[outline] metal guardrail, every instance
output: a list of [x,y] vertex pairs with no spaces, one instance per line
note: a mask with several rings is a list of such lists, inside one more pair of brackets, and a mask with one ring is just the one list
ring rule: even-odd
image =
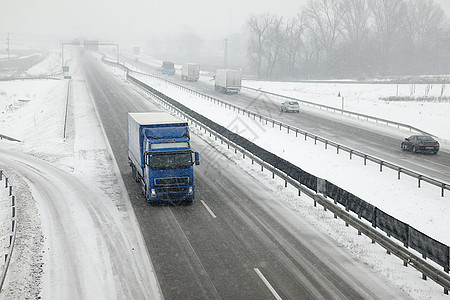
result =
[[68,111],[69,102],[70,90],[71,79],[69,79],[68,82],[67,90],[67,94],[65,106],[64,124],[63,129],[63,137],[65,140],[66,136],[66,129],[67,125]]
[[[418,188],[420,188],[423,181],[441,188],[441,197],[445,196],[445,190],[450,191],[450,184],[434,178],[422,174],[391,162],[362,152],[311,133],[268,117],[262,115],[252,111],[232,104],[227,102],[201,93],[160,77],[145,73],[130,70],[124,66],[121,67],[129,73],[134,73],[162,80],[176,87],[218,104],[232,108],[239,113],[245,114],[249,117],[258,118],[260,122],[272,123],[273,128],[276,125],[287,130],[287,133],[291,132],[295,132],[296,136],[301,135],[305,137],[305,141],[308,138],[312,138],[316,144],[318,141],[323,143],[327,149],[328,145],[336,148],[337,154],[341,150],[349,153],[350,160],[354,156],[361,157],[364,161],[364,165],[366,165],[368,160],[379,165],[381,172],[385,166],[386,167],[396,171],[400,180],[402,173],[417,179],[418,183]],[[395,123],[419,132],[424,132],[411,126],[399,123]]]
[[[245,146],[234,145],[241,148],[243,154],[252,158],[252,164],[255,160],[261,162],[261,169],[267,168],[272,170],[273,177],[277,175],[285,180],[285,187],[289,183],[297,187],[300,195],[301,190],[314,199],[315,206],[318,198],[318,193],[324,193],[334,199],[334,205],[339,208],[338,204],[345,206],[347,217],[352,217],[350,211],[358,215],[358,219],[362,218],[372,224],[373,230],[377,228],[388,234],[379,244],[386,248],[389,253],[393,253],[400,257],[408,257],[404,262],[405,266],[409,263],[422,272],[423,279],[429,277],[444,287],[444,293],[448,294],[450,278],[445,273],[449,273],[450,265],[450,247],[431,238],[410,226],[398,220],[359,198],[325,180],[318,178],[283,160],[235,134],[226,133],[227,129],[202,116],[132,76],[127,73],[127,79],[157,100],[186,117],[192,115],[200,118],[192,122],[200,124],[205,127],[205,134],[207,129],[206,123],[213,125],[207,131],[214,132],[223,142],[225,135]],[[444,273],[426,262],[427,257],[444,268]],[[422,254],[422,260],[407,250],[408,246]],[[386,246],[386,241],[392,241],[394,246],[399,247],[402,251]],[[403,242],[404,249],[396,243],[390,237]],[[323,190],[323,183],[331,188],[331,191]],[[250,147],[251,151],[247,151],[242,147]],[[271,164],[264,163],[265,161],[274,162]],[[259,158],[265,156],[265,160]],[[189,90],[195,94],[196,91]],[[379,230],[374,232],[380,234]],[[125,66],[124,70],[129,71]],[[261,151],[266,153],[264,156]]]
[[21,142],[21,141],[11,137],[1,134],[0,135],[0,140],[3,139],[9,140],[10,141]]
[[27,80],[44,80],[48,79],[53,80],[59,80],[62,78],[55,77],[60,75],[63,73],[57,73],[59,74],[54,74],[39,76],[16,77],[0,77],[0,81],[8,81]]
[[300,99],[287,96],[266,91],[249,87],[243,86],[241,88],[266,94],[272,96],[284,99],[291,100],[299,102],[304,105],[311,106],[321,109],[324,109],[328,111],[339,112],[344,115],[352,116],[358,119],[364,119],[368,121],[373,121],[376,123],[382,123],[388,126],[393,125],[398,128],[405,128],[410,131],[415,131],[422,134],[433,135],[410,125],[372,116],[341,109],[312,102]]
[[13,190],[11,185],[9,184],[8,179],[3,173],[3,170],[0,170],[0,183],[5,177],[5,188],[9,188],[9,195],[11,198],[11,207],[12,211],[11,218],[11,230],[9,238],[9,249],[7,254],[5,254],[5,265],[1,271],[0,278],[0,291],[1,291],[4,283],[9,266],[11,258],[15,243],[16,233],[16,218],[15,211],[16,213],[15,198],[13,194]]
[[331,202],[321,195],[301,184],[299,181],[292,178],[287,174],[281,171],[274,166],[265,162],[251,152],[233,142],[211,128],[192,117],[187,113],[176,107],[158,95],[154,94],[149,90],[145,88],[144,84],[130,75],[131,82],[141,88],[154,98],[179,115],[188,120],[196,126],[200,126],[201,131],[204,127],[205,133],[208,131],[218,137],[221,141],[226,143],[237,151],[248,157],[252,160],[252,164],[256,161],[261,167],[261,171],[266,169],[272,172],[272,178],[276,175],[285,181],[285,187],[288,183],[298,189],[300,195],[301,191],[314,200],[314,205],[318,203],[323,206],[325,210],[330,210],[336,218],[338,217],[345,221],[346,226],[350,225],[358,230],[358,234],[363,234],[367,236],[387,250],[388,254],[393,254],[400,258],[403,262],[404,266],[410,265],[423,274],[422,277],[425,281],[428,277],[444,288],[444,293],[447,294],[450,288],[450,276],[447,274],[450,266],[444,266],[445,272],[439,270],[430,264],[425,260],[426,257],[421,258],[393,240],[390,235],[386,236],[371,225],[361,220],[360,216],[356,217],[344,210],[336,203]]

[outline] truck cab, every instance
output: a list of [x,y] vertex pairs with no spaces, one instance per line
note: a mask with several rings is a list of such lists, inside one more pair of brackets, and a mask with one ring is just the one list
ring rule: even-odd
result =
[[161,68],[162,68],[162,73],[166,75],[174,75],[175,73],[175,67],[173,62],[167,61],[163,61]]
[[148,202],[177,202],[192,203],[195,197],[195,187],[194,180],[193,165],[199,165],[199,153],[191,150],[190,142],[189,129],[187,123],[176,118],[166,113],[131,113],[128,118],[129,149],[128,153],[133,175],[136,181],[140,183],[145,197]]

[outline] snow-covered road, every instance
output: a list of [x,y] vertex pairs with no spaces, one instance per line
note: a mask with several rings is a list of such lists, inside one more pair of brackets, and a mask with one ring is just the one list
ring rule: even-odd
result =
[[[41,82],[39,86],[49,85],[49,89],[39,97],[34,97],[33,92],[26,94],[30,101],[4,114],[8,121],[0,124],[0,130],[26,141],[20,144],[0,141],[0,168],[12,163],[14,168],[6,167],[5,172],[12,178],[21,207],[16,248],[13,261],[0,299],[20,299],[41,297],[45,299],[120,299],[153,299],[161,296],[152,266],[142,245],[142,238],[117,171],[85,87],[84,82],[75,65],[71,65],[72,75],[72,90],[69,113],[68,139],[61,140],[64,91],[68,81],[52,82]],[[267,178],[250,164],[239,158],[239,164],[252,176],[270,184],[279,197],[294,207],[301,219],[306,219],[330,235],[373,269],[390,279],[416,299],[433,299],[444,298],[441,289],[431,282],[420,280],[420,274],[408,268],[403,268],[398,260],[385,254],[384,250],[361,237],[319,209],[312,207],[311,200],[304,201],[296,195],[297,191]],[[70,273],[66,275],[62,274],[70,266],[77,269],[81,275]],[[64,220],[48,220],[50,211]],[[23,128],[16,128],[9,124],[24,124]],[[64,245],[65,241],[70,242],[70,246]],[[70,191],[71,195],[66,195],[65,191]]]
[[[24,110],[32,114],[41,111],[46,122],[35,123],[35,133],[48,132],[41,136],[40,147],[50,147],[55,156],[34,148],[29,144],[0,141],[0,165],[6,172],[21,195],[17,197],[18,229],[15,251],[0,298],[9,299],[41,298],[46,299],[157,299],[161,297],[159,287],[133,211],[131,207],[121,179],[102,132],[81,74],[75,69],[72,87],[77,92],[72,94],[69,109],[68,138],[61,142],[60,127],[62,105],[55,103],[39,111],[39,103],[30,103]],[[31,145],[36,140],[30,136]]]

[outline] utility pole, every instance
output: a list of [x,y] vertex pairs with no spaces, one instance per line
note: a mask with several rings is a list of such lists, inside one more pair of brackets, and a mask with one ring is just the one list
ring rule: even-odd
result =
[[224,58],[224,68],[227,69],[227,39],[225,39],[225,43]]

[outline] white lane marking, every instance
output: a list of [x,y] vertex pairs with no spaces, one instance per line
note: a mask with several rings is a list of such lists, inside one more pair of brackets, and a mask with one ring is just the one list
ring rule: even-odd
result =
[[202,200],[200,200],[201,202],[208,211],[213,218],[217,218],[216,216],[206,203]]
[[282,299],[275,290],[272,286],[264,276],[261,271],[258,268],[254,268],[254,270],[264,283],[269,289],[273,295],[277,300],[282,300]]

